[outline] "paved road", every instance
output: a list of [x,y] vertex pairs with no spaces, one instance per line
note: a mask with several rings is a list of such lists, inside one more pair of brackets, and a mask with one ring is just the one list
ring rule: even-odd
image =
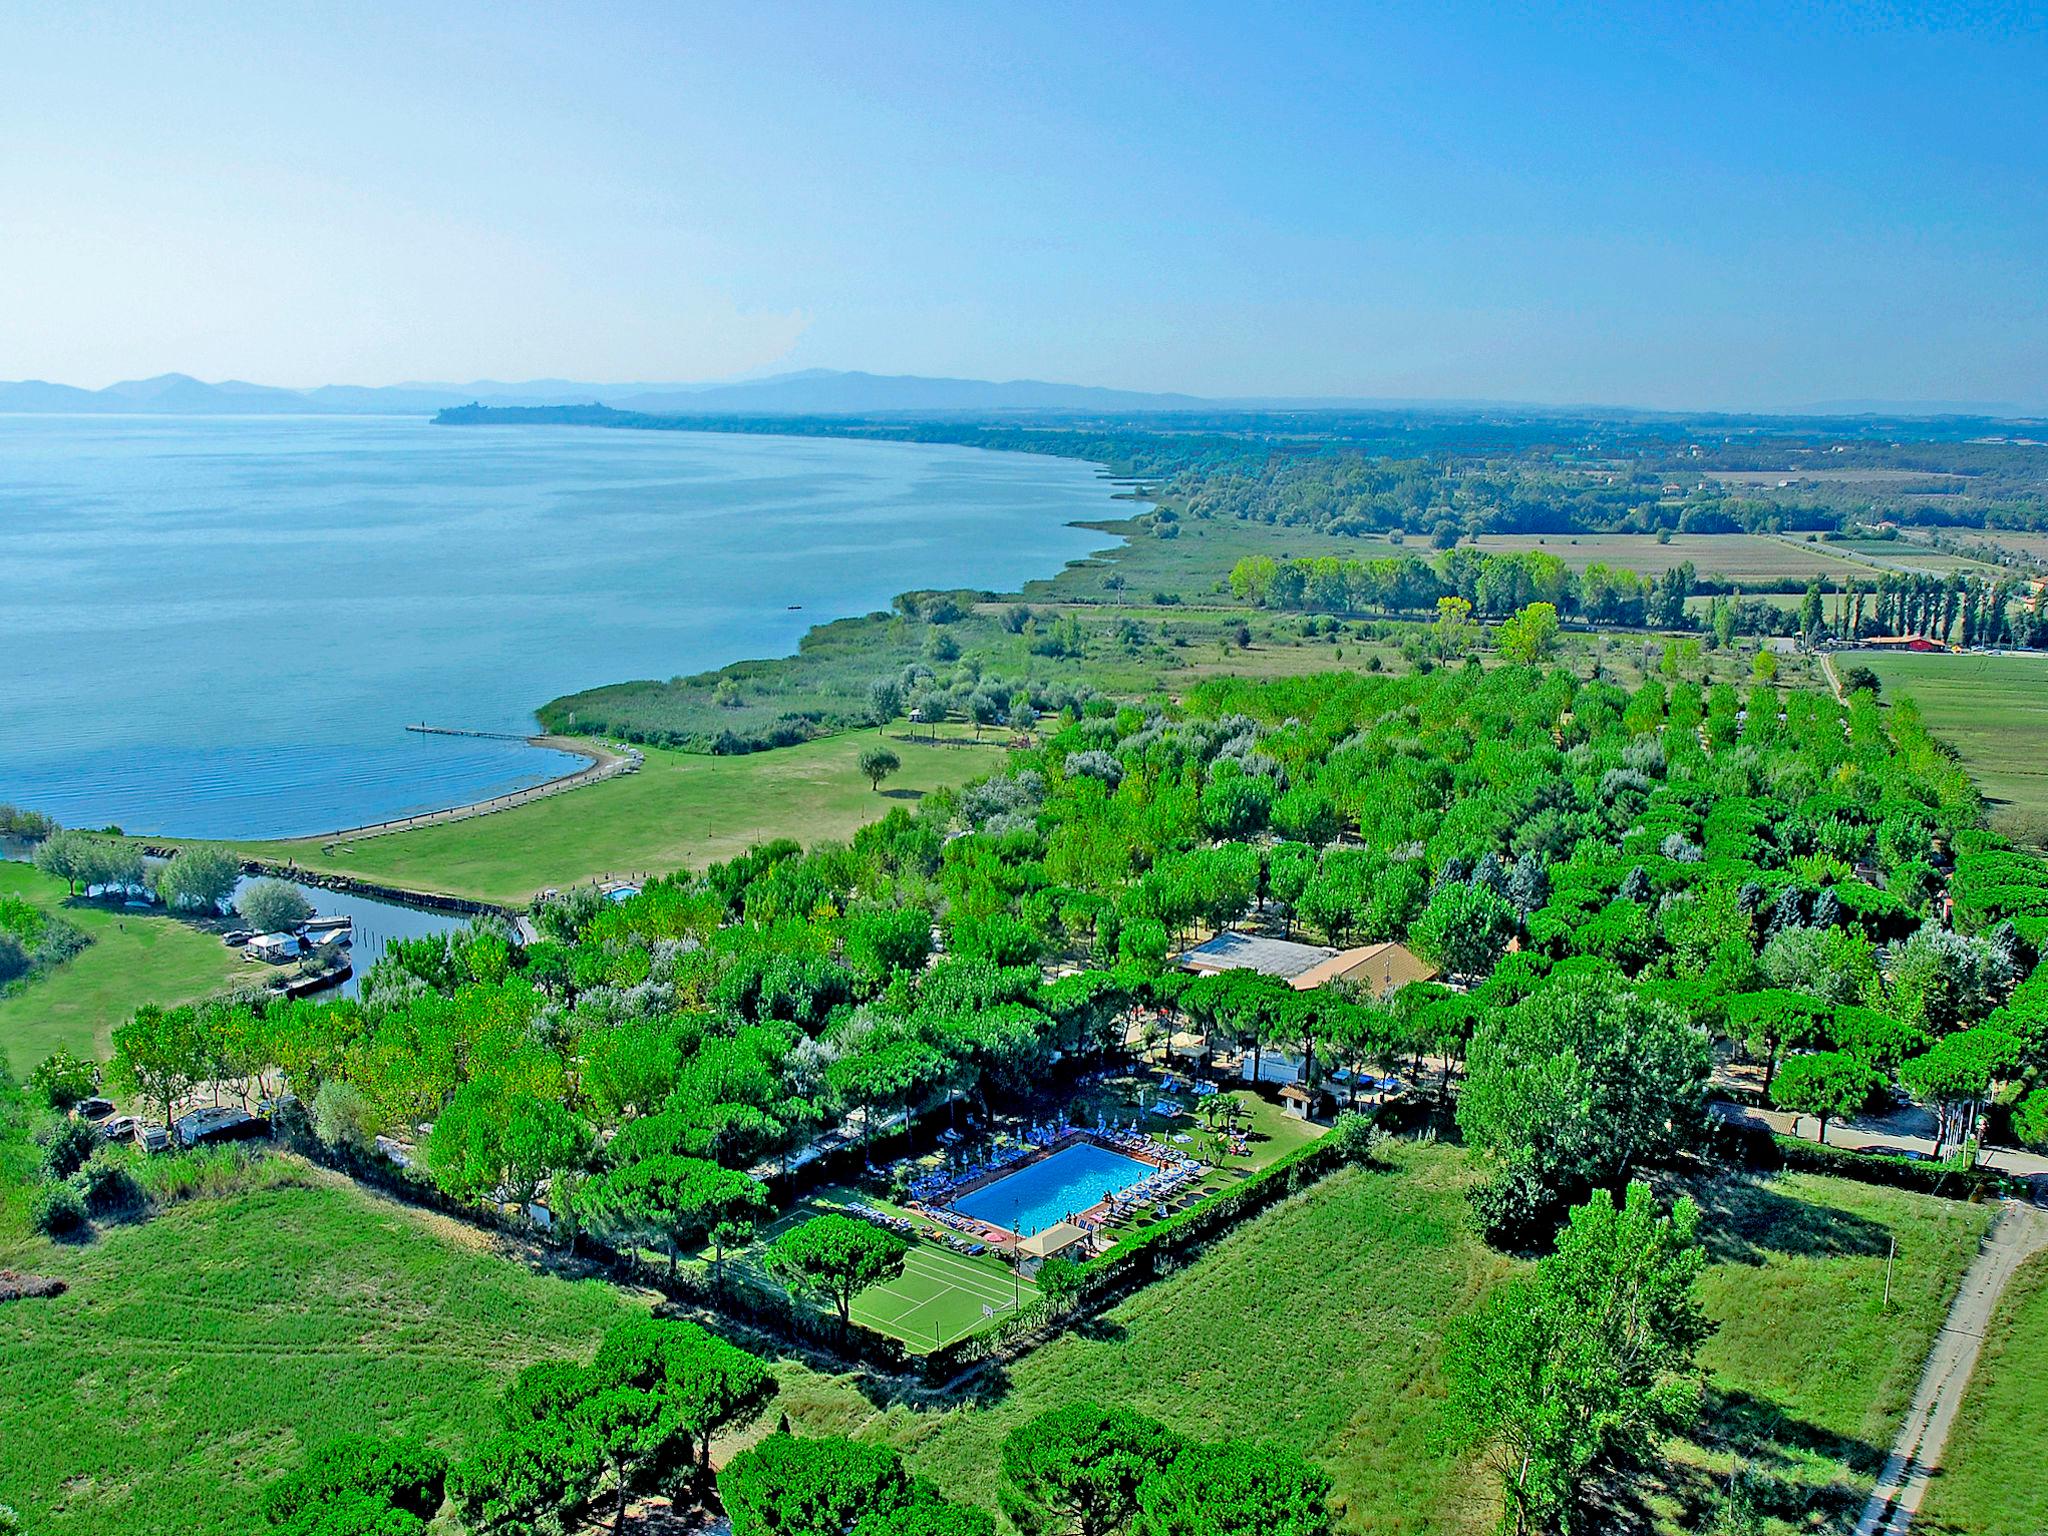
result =
[[[1874,1127],[1858,1122],[1829,1121],[1827,1144],[1833,1148],[1904,1155],[1912,1152],[1931,1158],[1934,1148],[1933,1138],[1881,1122]],[[1807,1140],[1817,1139],[1817,1122],[1814,1117],[1717,1100],[1709,1107],[1724,1119]],[[1980,1150],[1979,1165],[2035,1181],[2035,1187],[2048,1195],[2048,1156],[2010,1148],[1992,1147]],[[1952,1156],[1955,1150],[1952,1142],[1946,1150]]]
[[2048,1247],[2048,1211],[2030,1204],[2009,1201],[1995,1223],[1966,1276],[1949,1315],[1930,1352],[1913,1404],[1856,1528],[1856,1536],[1904,1536],[1919,1509],[1931,1475],[1939,1469],[1948,1434],[1964,1396],[1989,1323],[2009,1278],[2026,1259]]

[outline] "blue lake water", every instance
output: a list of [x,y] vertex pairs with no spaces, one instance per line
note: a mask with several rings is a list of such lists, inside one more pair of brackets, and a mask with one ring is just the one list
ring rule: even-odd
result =
[[1051,1226],[1158,1172],[1153,1166],[1087,1142],[1079,1142],[953,1201],[953,1209],[1026,1237]]
[[576,428],[442,428],[411,418],[0,417],[0,671],[8,686],[0,727],[0,797],[83,827],[117,823],[130,832],[249,837],[324,831],[462,802],[556,776],[577,761],[519,743],[406,733],[409,721],[525,734],[546,698],[602,683],[688,674],[744,658],[788,653],[809,625],[879,608],[909,586],[1012,588],[1103,542],[1069,522],[1114,515],[1107,484],[1085,463],[944,446]]

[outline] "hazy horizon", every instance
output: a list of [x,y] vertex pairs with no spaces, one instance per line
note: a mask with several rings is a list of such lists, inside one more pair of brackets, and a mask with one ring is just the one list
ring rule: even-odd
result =
[[425,19],[395,6],[287,13],[249,5],[13,17],[0,124],[13,153],[0,163],[0,377],[96,386],[171,372],[292,387],[481,379],[700,382],[820,368],[1195,394],[1780,411],[1845,400],[2043,406],[2048,376],[2048,195],[2037,162],[2048,133],[2048,21],[2036,14],[1545,9],[1505,15],[1488,8],[1027,10],[989,19],[935,7],[599,7],[567,16],[460,7]]

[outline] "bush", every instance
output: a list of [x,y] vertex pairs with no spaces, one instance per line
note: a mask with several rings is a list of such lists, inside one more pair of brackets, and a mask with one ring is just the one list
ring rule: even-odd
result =
[[33,1229],[53,1239],[69,1237],[85,1229],[88,1224],[88,1211],[83,1197],[68,1181],[43,1184],[32,1198],[30,1218]]
[[97,1073],[93,1064],[66,1051],[60,1050],[47,1057],[32,1070],[26,1085],[45,1100],[53,1110],[65,1112],[94,1093],[97,1087]]
[[25,975],[30,968],[31,959],[25,946],[11,934],[0,931],[0,985],[4,985]]
[[328,1079],[320,1088],[313,1101],[312,1126],[315,1137],[329,1150],[361,1155],[374,1146],[375,1126],[373,1111],[365,1095],[351,1083],[338,1079]]
[[143,1202],[143,1191],[133,1172],[132,1154],[109,1147],[101,1147],[96,1150],[73,1178],[73,1184],[79,1191],[89,1211],[96,1216],[130,1210]]
[[45,1139],[42,1166],[45,1177],[57,1181],[68,1179],[86,1163],[98,1145],[98,1134],[88,1122],[68,1118],[56,1126]]

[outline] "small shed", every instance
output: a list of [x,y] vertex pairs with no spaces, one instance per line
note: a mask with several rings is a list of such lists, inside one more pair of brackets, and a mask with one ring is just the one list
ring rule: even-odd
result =
[[296,935],[280,932],[257,935],[249,941],[247,952],[254,958],[275,964],[281,964],[299,957],[304,948],[302,940]]
[[1297,1083],[1288,1083],[1280,1089],[1279,1095],[1285,1113],[1290,1117],[1305,1120],[1322,1120],[1327,1118],[1334,1101],[1330,1094],[1319,1088],[1312,1089]]
[[1090,1236],[1085,1229],[1071,1222],[1062,1221],[1022,1239],[1017,1246],[1020,1272],[1027,1276],[1035,1275],[1046,1259],[1060,1256],[1081,1257],[1073,1251],[1084,1246]]

